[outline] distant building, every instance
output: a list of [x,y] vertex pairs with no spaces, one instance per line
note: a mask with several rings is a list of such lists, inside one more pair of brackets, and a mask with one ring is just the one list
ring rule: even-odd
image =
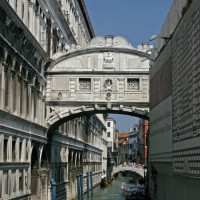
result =
[[138,125],[139,124],[134,124],[134,126],[133,131],[129,131],[129,157],[130,161],[137,162],[138,152],[138,146],[139,148],[138,140],[139,142],[138,137],[139,130]]
[[119,143],[118,145],[119,137],[119,131],[117,128],[115,132],[116,138],[115,142],[116,140],[116,151],[117,153],[115,157],[116,161],[116,164],[120,163],[119,162]]
[[147,140],[148,124],[148,120],[140,119],[139,122],[139,126],[138,143],[138,159],[139,163],[144,164],[146,165],[147,163]]
[[121,163],[128,162],[129,160],[129,134],[128,132],[126,133],[119,133],[118,143],[119,151],[119,162]]
[[116,148],[116,137],[115,133],[116,127],[116,123],[114,119],[108,116],[107,116],[106,120],[107,136],[107,144],[108,150],[109,148],[111,152],[114,152]]

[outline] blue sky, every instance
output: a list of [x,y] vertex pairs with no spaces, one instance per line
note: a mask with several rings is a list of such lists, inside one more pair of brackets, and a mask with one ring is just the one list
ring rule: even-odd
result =
[[[173,0],[85,0],[88,11],[96,36],[114,35],[115,36],[119,35],[124,37],[135,47],[143,42],[149,42],[149,38],[153,35],[158,35],[169,10]],[[120,132],[128,131],[130,127],[133,128],[133,124],[139,120],[133,117],[122,115],[109,115],[115,119],[117,123],[117,127]]]

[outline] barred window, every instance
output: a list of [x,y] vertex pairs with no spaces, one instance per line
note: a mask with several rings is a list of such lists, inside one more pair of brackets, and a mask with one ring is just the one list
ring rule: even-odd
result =
[[80,78],[79,81],[79,89],[83,91],[90,91],[91,89],[91,79],[87,78]]
[[139,79],[127,79],[127,89],[133,91],[138,91],[139,89]]

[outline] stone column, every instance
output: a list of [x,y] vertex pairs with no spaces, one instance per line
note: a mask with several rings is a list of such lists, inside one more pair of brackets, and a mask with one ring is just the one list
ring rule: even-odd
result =
[[23,105],[22,112],[24,117],[26,117],[27,109],[27,91],[28,93],[27,89],[28,85],[28,81],[26,80],[24,80],[23,91],[23,103],[22,107]]
[[29,26],[28,27],[31,33],[34,35],[34,30],[35,30],[34,26],[35,26],[34,22],[35,18],[35,11],[34,10],[35,4],[33,0],[31,0],[28,4],[29,18],[29,25],[28,23]]
[[0,162],[3,162],[4,160],[4,154],[3,156],[4,150],[4,134],[2,133],[0,133]]
[[11,70],[10,71],[11,74],[9,75],[11,75],[9,88],[10,92],[8,93],[10,93],[9,102],[10,107],[10,111],[13,112],[13,101],[14,101],[13,97],[13,93],[14,89],[13,91],[14,86],[14,82],[15,72],[13,69]]
[[38,42],[40,42],[40,7],[39,5],[36,13],[35,16],[35,36]]
[[16,142],[16,162],[19,162],[20,158],[19,146],[20,144],[20,139],[21,138],[17,137]]
[[17,12],[18,16],[22,19],[22,0],[17,0]]
[[68,160],[69,152],[69,148],[67,146],[66,151],[66,163],[67,161],[66,172],[67,176],[66,177],[66,181],[70,180],[69,179],[68,171],[69,167],[69,158]]
[[29,106],[28,110],[29,108],[29,113],[27,117],[31,122],[32,120],[32,88],[31,84],[28,84],[27,88],[28,86],[28,93],[29,103],[28,108]]
[[26,139],[23,139],[21,153],[21,159],[20,160],[21,162],[25,162],[26,160]]
[[5,83],[6,85],[5,81],[6,83],[6,78],[5,78],[7,70],[8,70],[8,65],[5,61],[3,64],[2,62],[2,86],[1,101],[1,108],[5,108]]
[[11,7],[15,10],[13,11],[16,11],[16,0],[11,0],[10,3]]
[[35,108],[34,109],[35,105],[34,103],[35,99],[35,88],[32,84],[31,87],[31,120],[34,121],[34,110]]
[[8,151],[7,156],[8,154],[7,160],[8,162],[12,162],[12,136],[9,136],[8,141],[7,148],[8,146],[7,151]]
[[18,195],[19,191],[19,169],[16,169],[16,192]]
[[24,2],[24,13],[23,20],[24,24],[28,27],[28,23],[29,15],[28,17],[29,9],[28,1],[26,0]]
[[16,102],[17,100],[17,114],[20,115],[20,111],[21,107],[20,103],[21,101],[21,91],[22,93],[21,88],[22,76],[18,74],[17,77],[18,75],[18,84],[17,88],[18,92],[17,98]]
[[0,169],[0,189],[2,192],[0,194],[0,198],[1,198],[3,194],[2,195],[3,191],[3,170]]

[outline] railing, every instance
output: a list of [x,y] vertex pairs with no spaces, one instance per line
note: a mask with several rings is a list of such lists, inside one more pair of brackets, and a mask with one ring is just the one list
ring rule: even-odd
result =
[[138,174],[143,177],[144,177],[144,173],[146,173],[146,169],[144,169],[144,166],[140,164],[134,163],[130,163],[132,164],[120,164],[116,166],[113,167],[113,172],[114,174],[121,171],[126,170],[134,172]]

